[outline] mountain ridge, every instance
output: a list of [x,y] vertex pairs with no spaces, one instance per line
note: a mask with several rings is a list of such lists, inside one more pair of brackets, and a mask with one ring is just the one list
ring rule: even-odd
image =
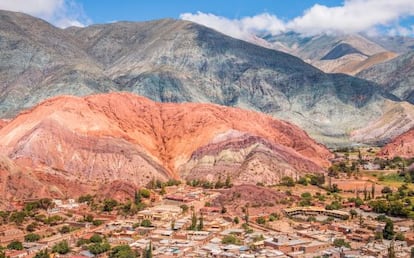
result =
[[[0,74],[0,80],[5,82],[0,95],[0,117],[12,117],[19,111],[52,96],[65,94],[82,96],[97,93],[116,91],[127,91],[145,96],[157,101],[170,102],[198,102],[234,106],[266,113],[278,118],[288,120],[306,129],[313,137],[326,144],[334,145],[350,143],[350,132],[365,127],[369,121],[377,119],[383,115],[383,107],[387,99],[398,100],[374,83],[341,74],[326,74],[298,58],[285,53],[265,48],[226,36],[206,27],[186,21],[172,20],[161,20],[141,23],[126,22],[62,30],[52,27],[46,23],[36,29],[55,36],[53,43],[42,44],[46,37],[38,41],[29,40],[24,34],[18,33],[12,37],[8,35],[21,30],[13,27],[0,31],[7,40],[3,43],[11,48],[15,39],[27,43],[16,52],[7,48],[3,48],[0,67],[4,68]],[[49,54],[49,44],[68,47],[61,55]],[[30,22],[19,23],[20,27],[30,26]],[[9,65],[12,56],[15,60],[12,69]],[[14,17],[14,13],[0,12],[5,16],[9,15]],[[25,15],[28,20],[37,19]],[[47,56],[47,63],[41,60]],[[23,71],[16,75],[14,71]],[[42,47],[38,51],[36,45]],[[35,59],[30,57],[36,55]]]

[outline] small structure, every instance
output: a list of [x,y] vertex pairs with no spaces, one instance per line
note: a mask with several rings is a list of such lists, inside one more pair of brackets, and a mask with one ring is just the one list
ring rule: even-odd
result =
[[289,217],[298,215],[313,216],[323,215],[339,219],[345,220],[349,219],[349,215],[348,212],[341,211],[335,210],[327,210],[323,208],[311,206],[309,207],[299,207],[287,208],[282,211]]

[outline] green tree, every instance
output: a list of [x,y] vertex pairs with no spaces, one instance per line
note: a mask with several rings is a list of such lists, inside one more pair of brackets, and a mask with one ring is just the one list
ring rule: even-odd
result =
[[392,193],[392,189],[390,187],[386,186],[381,190],[381,193],[386,194],[391,194]]
[[35,242],[39,240],[40,240],[40,235],[34,233],[30,233],[26,235],[25,236],[24,238],[26,242]]
[[152,243],[150,242],[147,248],[145,248],[141,257],[146,258],[151,258],[153,257],[152,252]]
[[93,222],[94,218],[93,215],[89,214],[85,215],[84,216],[84,221],[89,222]]
[[39,206],[41,209],[48,210],[48,209],[53,207],[54,205],[54,204],[51,199],[47,198],[43,198],[38,201],[39,202]]
[[83,195],[78,198],[78,202],[81,203],[85,203],[85,202],[89,205],[91,205],[93,203],[94,199],[95,198],[91,195],[89,194],[87,195]]
[[109,258],[136,258],[137,256],[137,254],[131,249],[129,245],[120,245],[120,246],[113,247],[109,255]]
[[34,232],[36,229],[38,225],[37,222],[33,222],[26,226],[26,230],[29,232]]
[[312,203],[312,197],[310,193],[309,192],[305,192],[301,194],[301,201],[299,203],[300,206],[310,206]]
[[282,177],[280,184],[286,186],[291,187],[295,186],[295,182],[294,182],[293,178],[292,178],[288,176],[283,176],[285,177]]
[[180,205],[180,207],[181,208],[183,213],[187,213],[188,209],[189,209],[188,205],[184,204]]
[[273,221],[278,220],[280,216],[278,215],[280,214],[275,213],[271,213],[269,216],[269,221]]
[[308,185],[308,181],[306,177],[300,177],[298,181],[296,182],[299,184],[306,186]]
[[117,206],[118,204],[118,202],[116,200],[112,199],[105,199],[104,201],[104,205],[102,210],[106,212],[109,212],[113,210],[113,208]]
[[10,216],[9,221],[12,222],[16,223],[17,225],[21,225],[25,219],[26,217],[26,213],[23,211],[16,211],[18,212],[13,212]]
[[147,219],[146,219],[142,221],[141,224],[142,227],[151,227],[152,225],[151,221]]
[[14,240],[16,241],[13,241],[7,245],[7,249],[14,250],[23,250],[23,245],[20,241]]
[[139,191],[135,191],[134,198],[134,202],[136,205],[140,204],[142,200],[141,199],[141,195]]
[[340,191],[340,190],[337,184],[333,184],[330,190],[330,192],[335,193],[341,192]]
[[88,239],[79,238],[77,241],[76,246],[78,247],[82,246],[86,244],[89,244],[90,242],[90,240]]
[[197,217],[194,211],[193,210],[191,220],[191,224],[189,228],[191,230],[196,230],[197,224]]
[[69,233],[71,230],[69,226],[65,225],[66,226],[62,226],[59,230],[60,233],[63,234]]
[[198,232],[199,231],[203,230],[204,226],[203,217],[202,214],[199,218],[199,223],[197,227]]
[[239,217],[235,216],[237,217],[234,217],[233,221],[235,224],[239,224],[240,220],[239,222]]
[[102,243],[103,239],[99,234],[95,234],[91,236],[89,240],[91,241],[89,242],[96,243]]
[[94,226],[99,226],[103,224],[103,221],[101,220],[93,220],[92,223]]
[[228,188],[232,187],[231,179],[229,175],[227,175],[225,182],[225,187]]
[[166,193],[165,185],[164,184],[161,188],[160,194],[163,195],[167,194]]
[[391,219],[388,219],[386,222],[386,224],[383,230],[383,235],[384,239],[391,240],[393,239],[395,233],[394,231],[394,227],[393,223]]
[[70,250],[68,242],[65,240],[63,241],[62,241],[56,244],[52,247],[52,252],[61,254],[65,254],[70,252]]
[[227,235],[222,238],[222,244],[240,244],[240,240],[235,236],[231,234]]
[[107,252],[109,249],[110,251],[110,247],[109,243],[105,242],[101,242],[103,243],[92,243],[92,244],[88,246],[88,249],[91,253],[96,255],[99,254]]
[[371,190],[371,196],[373,200],[375,197],[375,183],[372,183]]
[[350,211],[351,219],[352,219],[358,215],[359,214],[355,211],[357,210],[351,209]]
[[388,251],[387,258],[394,258],[396,257],[395,252],[394,243],[393,239],[390,243],[389,248],[388,246]]
[[403,233],[402,232],[398,232],[397,234],[396,232],[395,239],[395,240],[400,241],[405,241],[405,237]]
[[46,250],[42,250],[37,253],[36,254],[34,257],[35,258],[49,258],[50,256],[48,249],[44,249]]
[[150,190],[146,189],[147,188],[143,188],[139,190],[139,194],[144,198],[149,198],[151,194]]
[[262,225],[266,223],[266,219],[263,217],[261,216],[257,218],[256,221],[258,224],[262,224]]
[[345,247],[350,248],[350,244],[343,239],[335,239],[333,243],[334,246],[337,247]]

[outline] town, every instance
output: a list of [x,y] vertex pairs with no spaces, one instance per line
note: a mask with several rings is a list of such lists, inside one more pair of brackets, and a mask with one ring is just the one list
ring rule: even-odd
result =
[[[13,203],[8,211],[1,211],[0,243],[2,250],[0,257],[18,258],[23,257],[216,257],[407,257],[413,256],[414,236],[412,214],[407,208],[414,194],[411,184],[399,183],[396,189],[380,184],[385,179],[377,180],[355,179],[355,174],[349,178],[337,168],[351,168],[352,161],[361,158],[359,153],[352,157],[338,153],[338,161],[330,169],[329,183],[314,175],[294,180],[290,178],[283,178],[280,185],[269,187],[245,184],[233,186],[230,178],[213,182],[194,180],[183,183],[177,180],[162,182],[154,179],[147,187],[136,191],[133,199],[121,201],[108,198],[99,199],[91,195],[81,196],[77,199],[44,199],[23,200]],[[349,159],[344,166],[344,157]],[[365,166],[374,166],[366,161]],[[328,184],[328,189],[321,187]]]

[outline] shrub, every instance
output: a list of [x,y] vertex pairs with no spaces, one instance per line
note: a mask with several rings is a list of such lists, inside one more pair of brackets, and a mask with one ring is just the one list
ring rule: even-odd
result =
[[70,249],[67,241],[62,241],[58,243],[53,246],[52,250],[54,253],[65,254],[70,252]]
[[26,242],[35,242],[39,240],[40,239],[40,235],[32,233],[28,234],[27,234],[24,238]]

